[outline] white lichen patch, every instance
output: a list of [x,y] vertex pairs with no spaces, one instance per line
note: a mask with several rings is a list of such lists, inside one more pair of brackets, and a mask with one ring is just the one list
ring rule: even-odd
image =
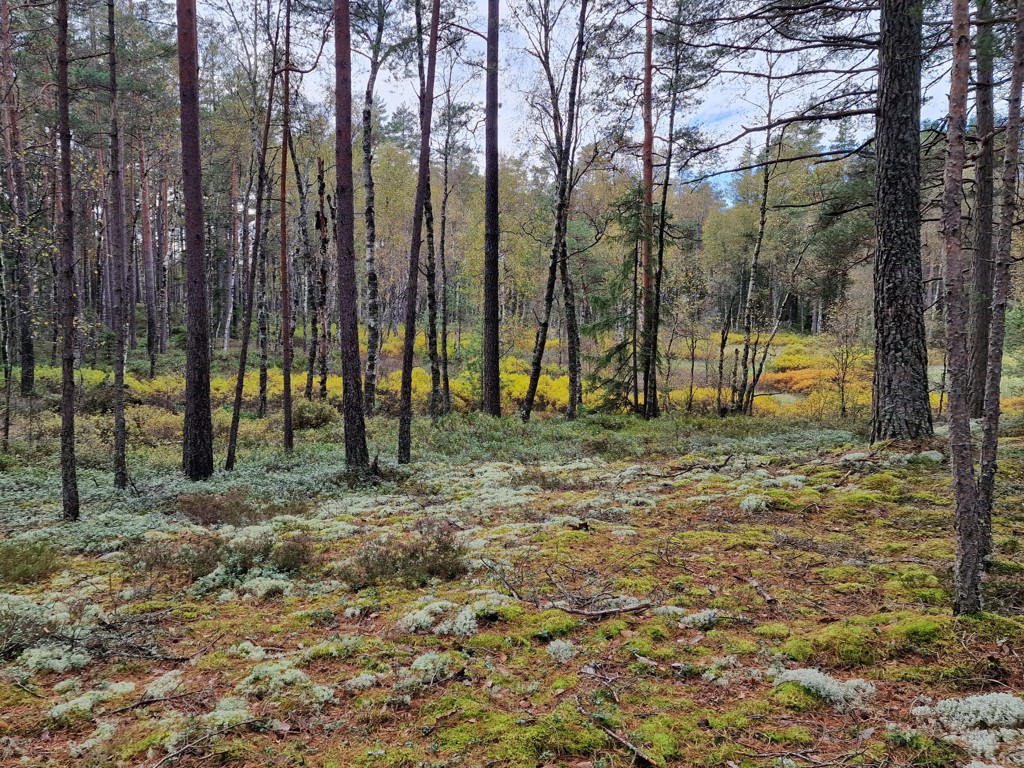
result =
[[776,686],[786,683],[795,683],[811,694],[832,705],[837,711],[844,712],[862,706],[874,698],[876,690],[874,685],[862,679],[855,679],[841,681],[812,667],[782,671],[775,676],[774,682]]

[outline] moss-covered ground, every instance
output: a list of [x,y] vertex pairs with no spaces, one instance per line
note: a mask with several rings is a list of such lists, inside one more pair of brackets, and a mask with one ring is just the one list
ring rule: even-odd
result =
[[[195,485],[176,479],[174,446],[141,447],[133,453],[133,486],[123,493],[110,488],[107,473],[83,471],[83,521],[61,524],[53,457],[12,462],[1,474],[0,627],[5,655],[0,683],[0,764],[34,766],[486,766],[839,766],[952,766],[1013,760],[1014,737],[1007,735],[990,754],[911,710],[926,703],[1024,687],[1024,554],[1024,440],[1008,429],[997,495],[996,559],[986,585],[991,613],[967,619],[951,616],[950,567],[954,549],[950,484],[941,445],[868,445],[856,431],[793,420],[666,418],[650,424],[619,416],[533,424],[458,415],[435,425],[417,422],[415,462],[399,468],[381,458],[379,475],[366,481],[344,473],[335,427],[305,432],[294,455],[249,445],[238,472]],[[806,684],[775,680],[783,670],[821,670],[839,687],[861,678],[872,692],[845,703]],[[391,451],[390,426],[373,422],[374,443]]]

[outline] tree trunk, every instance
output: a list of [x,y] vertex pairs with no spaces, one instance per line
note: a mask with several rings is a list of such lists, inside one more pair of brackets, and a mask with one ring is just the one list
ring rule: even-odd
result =
[[442,197],[440,213],[440,232],[438,253],[441,279],[440,300],[440,360],[441,382],[441,414],[449,414],[452,409],[450,386],[448,345],[449,333],[449,285],[446,258],[448,217],[447,216],[450,193],[449,183],[450,161],[452,138],[452,126],[450,120],[447,124],[443,158],[442,181]]
[[643,318],[639,364],[642,370],[643,397],[642,412],[646,418],[656,414],[656,403],[652,415],[650,405],[647,400],[652,388],[656,389],[656,377],[654,373],[653,325],[654,321],[653,205],[653,145],[654,137],[653,114],[653,17],[654,11],[653,0],[646,0],[644,63],[642,90],[642,118],[643,126],[642,163],[641,258],[640,262],[641,280],[641,309]]
[[108,238],[111,246],[114,305],[112,313],[115,341],[113,422],[113,443],[114,485],[118,488],[126,488],[128,483],[126,432],[124,405],[125,387],[126,339],[129,305],[126,282],[127,268],[124,177],[118,116],[118,95],[115,12],[114,0],[107,0],[110,129],[111,193]]
[[150,181],[147,172],[144,149],[140,142],[139,153],[141,196],[140,207],[145,299],[147,316],[146,343],[150,378],[155,377],[157,347],[158,343],[157,312],[157,294],[152,225],[149,193]]
[[[646,410],[648,418],[654,418],[660,415],[657,381],[657,372],[659,357],[659,336],[661,316],[662,287],[664,274],[664,261],[668,213],[667,203],[672,181],[672,172],[675,122],[679,95],[679,77],[681,65],[681,44],[677,39],[673,51],[673,66],[670,86],[671,90],[666,154],[665,159],[665,179],[661,191],[658,226],[657,259],[655,271],[653,316],[651,326],[651,354],[648,361],[650,366],[649,391],[645,397]],[[682,20],[681,6],[677,6],[677,19]],[[692,399],[692,362],[689,399]]]
[[223,317],[223,352],[228,353],[234,314],[234,304],[237,264],[238,264],[238,244],[239,224],[238,220],[239,192],[238,167],[237,161],[233,159],[231,165],[229,198],[230,212],[230,229],[228,246],[229,262]]
[[875,370],[873,384],[872,440],[915,439],[932,435],[932,420],[929,402],[920,245],[920,135],[922,12],[920,4],[909,0],[883,0],[881,7],[877,117],[876,122],[876,196],[875,215],[877,246],[874,269]]
[[29,211],[24,162],[24,149],[21,135],[18,96],[13,58],[14,47],[11,26],[11,10],[9,0],[0,0],[0,97],[3,110],[0,114],[8,157],[7,181],[14,219],[12,245],[16,295],[16,321],[20,367],[20,391],[23,396],[30,396],[34,390],[35,356],[33,322],[33,279],[28,226]]
[[238,435],[253,315],[259,255],[263,250],[263,239],[266,232],[264,210],[264,204],[267,175],[267,155],[276,81],[273,71],[276,67],[276,40],[275,36],[271,78],[268,88],[267,105],[260,143],[257,149],[259,156],[258,162],[252,248],[246,276],[238,370],[236,378],[225,468],[228,472],[235,468]]
[[282,92],[282,133],[280,199],[280,281],[282,360],[283,389],[282,396],[283,422],[283,447],[286,452],[292,451],[294,443],[292,416],[292,402],[291,379],[293,333],[289,279],[288,236],[287,222],[288,216],[287,184],[288,168],[288,151],[290,147],[290,76],[291,0],[285,0],[285,32]]
[[1024,84],[1024,0],[1018,0],[1006,123],[1000,197],[1000,213],[994,251],[995,260],[985,395],[979,483],[981,514],[981,557],[988,558],[992,553],[992,515],[997,458],[1001,384],[1006,310],[1011,287],[1010,271],[1013,261],[1011,247],[1017,209],[1018,169],[1021,132],[1021,101]]
[[991,20],[992,13],[991,0],[978,0],[976,6],[977,27],[975,53],[977,71],[975,89],[977,138],[979,142],[974,173],[975,190],[973,240],[973,287],[970,297],[969,315],[970,343],[970,366],[968,387],[972,418],[982,418],[984,411],[986,373],[988,358],[993,283],[994,151],[993,60],[995,41],[992,25],[984,23]]
[[63,514],[64,519],[74,521],[79,519],[80,511],[75,448],[75,389],[74,378],[77,304],[75,288],[74,224],[71,167],[71,145],[69,81],[68,26],[68,0],[57,0],[56,20],[58,129],[60,150],[59,199],[60,242],[59,263],[62,386],[61,387],[61,463]]
[[499,239],[498,108],[499,0],[488,0],[488,20],[486,54],[485,157],[485,248],[483,282],[482,411],[493,416],[501,416],[500,388],[499,307]]
[[186,376],[183,465],[186,476],[194,481],[208,478],[213,471],[212,425],[210,391],[210,329],[207,293],[206,257],[199,114],[199,70],[195,0],[177,0],[177,25],[181,127],[183,193],[185,208],[185,249],[187,329],[186,352]]
[[[430,28],[428,42],[426,75],[420,97],[420,139],[418,179],[412,219],[408,280],[406,299],[402,373],[401,380],[398,444],[398,463],[407,463],[411,462],[412,380],[416,331],[417,292],[424,209],[429,192],[430,174],[430,142],[440,9],[440,0],[432,0]],[[421,0],[416,0],[417,17],[421,14]],[[417,18],[417,30],[421,27],[421,19]]]
[[319,235],[319,261],[317,279],[317,305],[314,314],[319,323],[319,335],[317,339],[320,372],[319,395],[321,400],[327,399],[328,345],[327,341],[329,326],[327,314],[328,270],[327,254],[330,241],[330,231],[326,212],[325,197],[326,189],[323,158],[317,158],[318,208],[316,218],[316,228]]
[[427,259],[425,275],[426,281],[428,313],[427,345],[431,379],[431,392],[429,406],[431,418],[436,421],[442,410],[441,375],[438,345],[438,331],[437,268],[433,212],[430,187],[428,182],[424,212],[426,233]]
[[336,189],[336,236],[338,271],[339,332],[342,362],[344,425],[346,464],[352,470],[365,471],[369,465],[363,408],[359,351],[357,304],[354,246],[354,198],[352,164],[352,126],[351,122],[352,100],[351,27],[349,0],[334,0],[335,44],[336,65],[335,92],[336,135],[335,146],[337,184]]
[[970,25],[968,0],[953,0],[953,60],[950,86],[947,143],[942,204],[942,231],[945,247],[946,339],[947,349],[950,433],[950,456],[955,504],[954,526],[957,537],[957,556],[954,572],[955,593],[954,612],[958,614],[977,613],[981,608],[980,582],[982,569],[981,518],[980,499],[976,482],[970,421],[968,325],[969,308],[964,275],[966,264],[962,249],[961,213],[967,103],[970,62]]
[[365,242],[367,354],[364,388],[364,407],[367,414],[372,414],[376,406],[377,370],[381,343],[380,332],[380,315],[379,282],[376,265],[376,236],[375,191],[372,165],[373,161],[372,111],[373,107],[375,82],[378,73],[380,41],[383,31],[382,25],[378,25],[377,43],[372,54],[362,110],[362,129],[363,173],[365,200]]
[[165,174],[161,180],[158,210],[158,227],[157,258],[156,271],[158,283],[159,327],[158,339],[159,343],[159,353],[164,354],[167,350],[170,320],[169,311],[169,267],[168,260],[169,248],[170,214],[168,204],[168,181]]
[[[585,47],[587,0],[583,0],[580,5],[577,27],[576,45],[570,67],[571,72],[564,121],[562,117],[559,88],[556,83],[549,51],[540,52],[541,64],[547,74],[550,105],[553,125],[555,172],[556,182],[554,223],[547,281],[545,289],[543,316],[536,333],[528,388],[520,409],[520,416],[525,423],[530,418],[539,382],[554,298],[555,283],[558,273],[562,274],[566,321],[570,331],[569,369],[570,389],[567,416],[574,419],[581,396],[581,367],[579,351],[579,335],[574,294],[568,269],[568,254],[566,242],[571,194],[575,184],[574,171],[576,124],[578,108],[578,90],[581,78]],[[548,25],[554,23],[550,16],[545,16],[541,23]]]
[[570,420],[575,419],[582,399],[582,369],[579,328],[575,293],[568,264],[568,250],[563,233],[559,262],[559,273],[563,289],[563,309],[565,314],[568,367],[569,391],[566,413],[566,418]]

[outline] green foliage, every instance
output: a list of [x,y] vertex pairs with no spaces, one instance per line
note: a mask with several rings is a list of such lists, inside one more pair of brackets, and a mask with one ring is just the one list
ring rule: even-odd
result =
[[413,587],[424,586],[433,579],[448,581],[459,577],[467,571],[464,547],[458,542],[453,531],[444,525],[427,525],[408,540],[386,539],[373,542],[362,548],[354,558],[340,569],[339,576],[354,589],[361,589],[391,580]]
[[0,543],[0,583],[23,583],[37,581],[50,575],[60,566],[61,560],[57,550],[45,542],[8,541]]
[[339,414],[336,408],[328,402],[303,398],[299,398],[293,402],[293,426],[297,429],[314,429],[323,427],[336,422],[339,418]]

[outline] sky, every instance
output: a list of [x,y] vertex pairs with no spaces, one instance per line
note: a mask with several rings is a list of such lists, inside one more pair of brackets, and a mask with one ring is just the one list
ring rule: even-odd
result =
[[[530,117],[522,92],[531,75],[530,61],[523,50],[524,40],[519,32],[508,0],[501,0],[501,52],[499,70],[499,91],[501,102],[499,118],[499,150],[506,156],[536,155],[537,150],[532,138],[537,130]],[[720,142],[735,136],[746,127],[761,124],[764,120],[764,93],[763,80],[723,74],[702,92],[702,101],[683,118],[686,123],[700,127],[712,142]],[[414,107],[416,102],[416,82],[400,73],[383,72],[378,80],[378,95],[391,113],[402,104]],[[941,118],[945,113],[948,76],[933,78],[926,95],[921,118],[926,121]],[[821,93],[828,93],[832,84],[827,77],[801,85],[801,89],[780,99],[778,111],[792,110]],[[310,98],[323,100],[333,84],[330,61],[324,60],[318,72],[306,77],[306,88]],[[484,33],[486,25],[486,0],[469,0],[470,8],[458,22],[466,27]],[[461,100],[484,105],[484,81],[481,70],[479,77],[464,86],[460,93]],[[742,139],[721,152],[720,167],[725,168],[735,165],[747,139]],[[365,63],[360,56],[354,56],[354,90],[357,101],[365,82]],[[471,34],[468,45],[469,56],[482,60],[485,48],[483,40]],[[855,133],[866,138],[872,131],[871,120],[863,117],[855,122]],[[478,149],[482,150],[483,126],[480,120],[474,136]],[[763,140],[763,136],[755,134],[748,138],[756,147]],[[826,140],[834,136],[835,128],[825,125]]]

